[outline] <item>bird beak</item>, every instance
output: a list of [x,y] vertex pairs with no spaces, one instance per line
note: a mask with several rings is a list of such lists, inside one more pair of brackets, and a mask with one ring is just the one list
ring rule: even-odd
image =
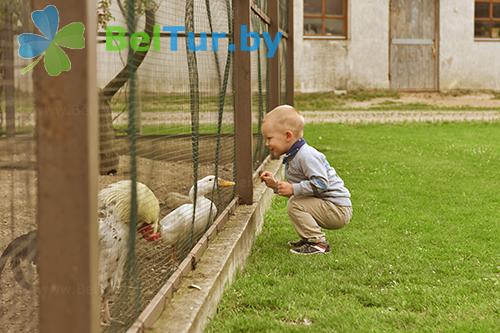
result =
[[138,229],[138,231],[146,241],[153,241],[157,240],[161,237],[159,232],[158,234],[157,229],[157,224],[152,225],[147,223],[143,223]]
[[218,178],[218,186],[223,187],[227,187],[234,186],[235,184],[235,182],[226,180],[224,179]]

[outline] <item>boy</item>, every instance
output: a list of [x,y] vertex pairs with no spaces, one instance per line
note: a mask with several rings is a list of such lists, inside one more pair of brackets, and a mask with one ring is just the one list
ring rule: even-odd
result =
[[342,180],[328,162],[323,154],[307,144],[303,137],[304,119],[291,105],[280,105],[265,115],[261,129],[266,145],[273,157],[278,157],[284,154],[285,174],[286,181],[276,181],[270,172],[263,172],[260,177],[262,181],[276,193],[290,198],[288,202],[288,214],[296,231],[302,239],[287,243],[292,247],[290,251],[296,254],[314,254],[330,252],[330,247],[321,228],[330,229],[336,229],[341,228],[349,222],[352,216],[352,207],[349,192]]

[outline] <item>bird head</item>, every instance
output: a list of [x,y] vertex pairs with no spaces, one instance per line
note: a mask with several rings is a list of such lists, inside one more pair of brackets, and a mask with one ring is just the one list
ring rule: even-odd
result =
[[[144,184],[137,182],[137,218],[139,227],[138,230],[146,240],[153,240],[158,239],[159,217],[160,212],[159,201],[151,190]],[[128,223],[130,218],[131,202],[131,190],[132,182],[129,180],[123,180],[110,184],[99,192],[99,201],[101,206],[105,207],[113,205],[119,220]]]
[[[233,181],[226,180],[221,178],[217,178],[213,175],[209,175],[201,179],[197,183],[197,196],[204,196],[208,194],[215,188],[216,189],[219,187],[228,187],[236,185]],[[189,192],[189,196],[193,202],[194,199],[194,185]]]
[[143,238],[149,241],[153,241],[160,238],[160,233],[158,232],[159,226],[159,220],[160,210],[159,201],[151,190],[145,185],[141,183],[137,183],[137,196],[138,218],[138,222],[143,222],[139,226],[138,231],[142,234]]

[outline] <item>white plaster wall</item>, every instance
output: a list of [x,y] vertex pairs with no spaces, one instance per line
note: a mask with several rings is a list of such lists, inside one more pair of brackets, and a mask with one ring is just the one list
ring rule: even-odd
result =
[[500,47],[500,41],[488,42],[480,42],[474,40],[474,1],[464,0],[440,0],[440,90],[461,89],[500,89]]
[[303,0],[295,0],[295,13],[294,17],[295,23],[295,90],[302,92],[331,91],[335,89],[357,89],[361,88],[374,89],[389,89],[388,72],[389,62],[388,46],[389,24],[389,0],[350,0],[348,6],[348,40],[318,40],[303,38]]

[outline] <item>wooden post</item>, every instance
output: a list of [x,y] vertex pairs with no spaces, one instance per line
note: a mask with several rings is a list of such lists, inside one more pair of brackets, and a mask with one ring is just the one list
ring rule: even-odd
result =
[[[280,52],[279,47],[274,56],[269,59],[269,108],[272,109],[279,105],[280,105],[280,65],[279,61],[280,57]],[[269,17],[271,21],[269,28],[269,32],[273,41],[279,30],[279,7],[278,0],[270,0],[268,3],[268,11]]]
[[236,191],[242,204],[253,204],[252,159],[252,125],[251,102],[251,62],[250,53],[246,51],[242,51],[240,46],[242,41],[240,33],[241,25],[246,25],[249,32],[250,28],[250,0],[233,0],[233,12],[234,52],[233,71],[234,103],[235,138],[236,160]]
[[288,37],[286,42],[287,44],[287,50],[286,69],[287,73],[286,78],[286,104],[294,106],[294,0],[288,0],[288,29],[287,33]]
[[96,1],[56,0],[34,0],[34,10],[42,10],[50,3],[57,7],[60,18],[59,29],[72,21],[85,23],[85,50],[65,50],[71,61],[71,70],[53,78],[44,71],[43,61],[36,66],[34,74],[34,90],[37,121],[38,215],[38,254],[40,286],[39,329],[40,333],[92,333],[100,331],[99,320],[97,202],[98,148],[98,122],[96,64]]
[[14,37],[11,5],[7,1],[4,6],[5,22],[3,23],[2,40],[2,55],[3,59],[4,78],[2,83],[3,85],[5,97],[5,113],[6,133],[7,137],[11,137],[15,136],[16,129],[15,128],[15,89],[14,66]]

